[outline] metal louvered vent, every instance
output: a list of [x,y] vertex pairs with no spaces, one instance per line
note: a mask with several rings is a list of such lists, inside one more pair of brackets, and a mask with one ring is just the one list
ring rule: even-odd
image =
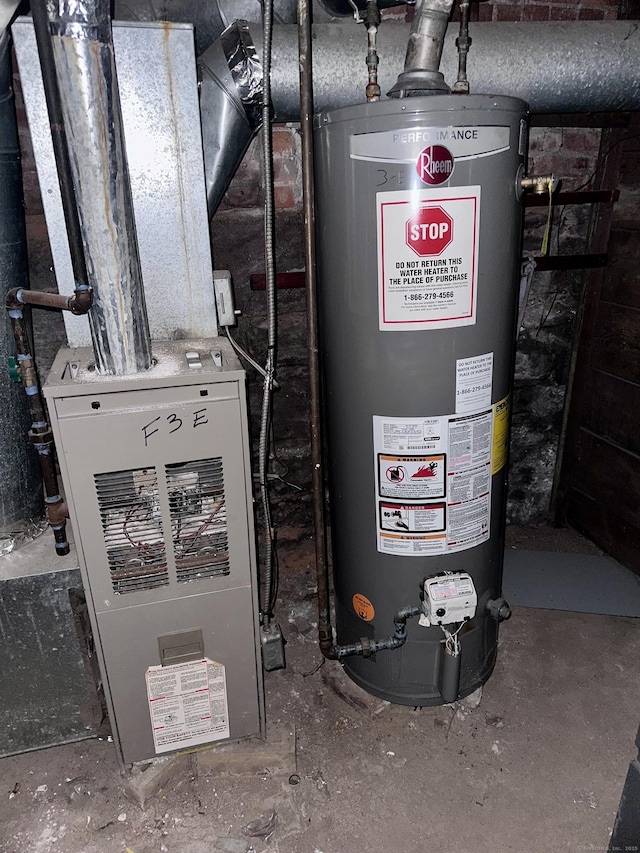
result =
[[165,469],[169,499],[172,537],[178,583],[230,574],[225,496],[222,458],[217,458],[167,465]]
[[164,536],[162,530],[156,470],[150,467],[94,475],[103,532],[114,593],[121,594],[156,588],[169,584]]

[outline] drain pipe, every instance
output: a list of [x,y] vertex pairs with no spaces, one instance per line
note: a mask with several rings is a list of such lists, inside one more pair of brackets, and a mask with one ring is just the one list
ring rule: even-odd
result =
[[148,369],[151,364],[151,344],[138,250],[119,99],[108,0],[59,0],[48,5],[49,26],[66,132],[69,144],[73,182],[85,249],[88,278],[94,292],[92,333],[98,371],[104,374],[129,375]]

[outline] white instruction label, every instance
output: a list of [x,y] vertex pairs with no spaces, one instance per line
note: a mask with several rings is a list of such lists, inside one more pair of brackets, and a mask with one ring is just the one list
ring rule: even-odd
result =
[[147,692],[156,754],[182,748],[187,748],[229,737],[229,725],[225,668],[222,664],[206,658],[168,666],[151,666],[146,673]]
[[458,187],[377,193],[379,292],[379,326],[381,330],[413,331],[419,329],[448,328],[474,324],[476,319],[478,236],[480,201],[480,186]]
[[488,408],[491,404],[493,369],[493,352],[484,355],[463,359],[457,359],[456,364],[456,414],[471,412],[484,408]]
[[373,427],[375,462],[377,547],[379,552],[410,556],[462,551],[480,544],[488,538],[490,533],[492,437],[493,407],[468,414],[418,418],[395,418],[374,415]]

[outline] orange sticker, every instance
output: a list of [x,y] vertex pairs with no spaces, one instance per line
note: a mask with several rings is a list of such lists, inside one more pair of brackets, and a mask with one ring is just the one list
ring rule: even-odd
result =
[[368,622],[373,620],[375,614],[375,610],[368,598],[361,594],[355,594],[352,599],[352,604],[355,612],[361,619]]

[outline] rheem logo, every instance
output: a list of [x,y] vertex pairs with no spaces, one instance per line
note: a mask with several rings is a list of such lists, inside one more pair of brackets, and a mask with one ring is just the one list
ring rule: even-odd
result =
[[453,156],[449,150],[444,146],[440,145],[433,145],[426,148],[419,154],[416,164],[416,170],[419,177],[425,184],[432,185],[438,185],[448,181],[453,172],[455,163]]

